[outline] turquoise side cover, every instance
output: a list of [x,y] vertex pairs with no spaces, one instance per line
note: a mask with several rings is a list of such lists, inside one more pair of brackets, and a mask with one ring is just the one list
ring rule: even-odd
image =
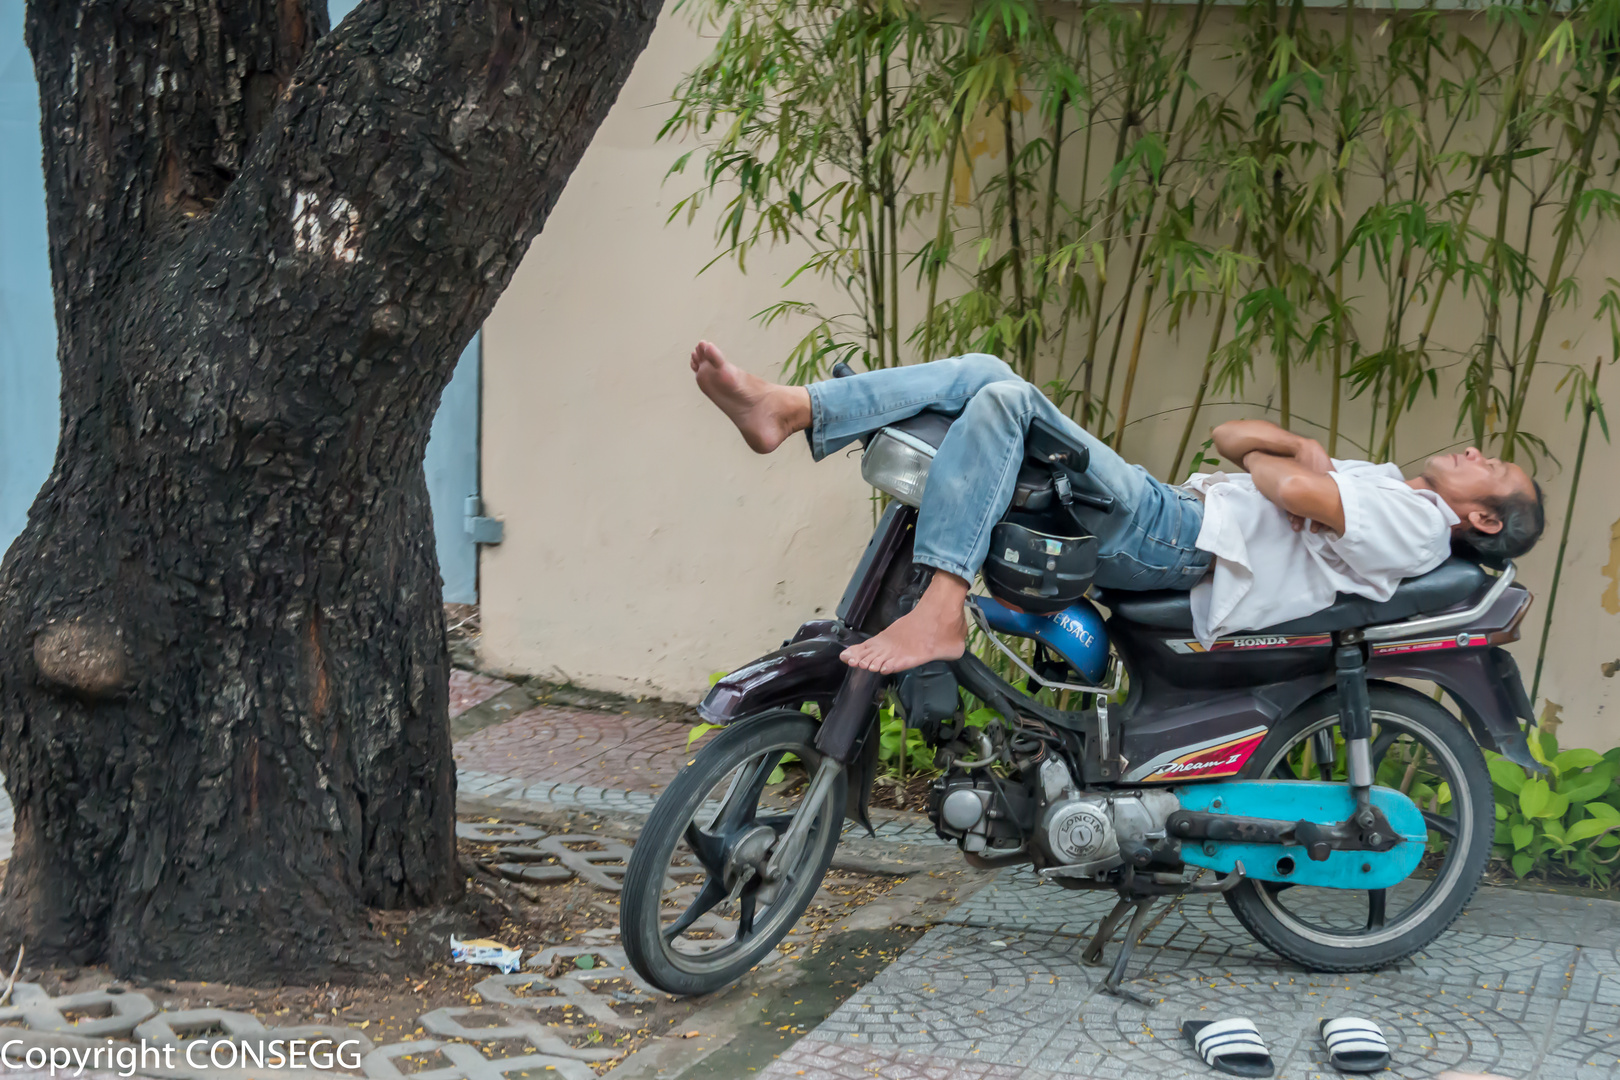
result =
[[[1331,851],[1325,861],[1312,861],[1302,846],[1208,841],[1183,841],[1182,861],[1190,865],[1230,874],[1241,860],[1247,877],[1267,881],[1356,890],[1386,889],[1398,884],[1418,868],[1426,847],[1428,827],[1418,807],[1406,796],[1392,788],[1374,787],[1370,793],[1372,805],[1382,811],[1403,840],[1387,852]],[[1237,816],[1312,822],[1328,826],[1346,820],[1355,809],[1349,786],[1341,782],[1268,780],[1243,780],[1200,784],[1175,789],[1184,809]]]

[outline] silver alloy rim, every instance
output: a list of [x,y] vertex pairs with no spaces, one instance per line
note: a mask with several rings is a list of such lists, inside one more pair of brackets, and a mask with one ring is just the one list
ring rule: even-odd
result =
[[[700,864],[685,844],[685,827],[706,814],[705,826],[711,825],[734,793],[749,766],[774,752],[791,752],[798,756],[803,767],[812,774],[819,758],[813,747],[782,738],[738,762],[716,783],[703,792],[700,801],[684,815],[686,820],[666,860],[658,907],[657,943],[670,963],[685,973],[699,975],[725,967],[759,943],[785,934],[792,929],[781,925],[794,914],[795,900],[805,887],[804,876],[819,850],[824,828],[838,828],[836,816],[829,824],[829,815],[843,813],[829,800],[802,851],[799,862],[785,885],[779,887],[768,903],[762,903],[755,913],[752,932],[745,938],[738,938],[739,919],[718,914],[721,908],[736,908],[736,896],[728,897],[693,925],[715,934],[724,926],[730,937],[694,938],[681,934],[672,939],[664,937],[664,926],[671,921],[663,905],[674,895],[686,900],[707,877],[674,876],[669,871]],[[678,947],[680,943],[707,947],[689,951]],[[712,797],[722,784],[726,786],[719,798]]]
[[[1471,800],[1462,798],[1456,783],[1463,775],[1460,763],[1443,743],[1430,744],[1414,726],[1409,717],[1374,709],[1372,716],[1374,723],[1395,729],[1411,737],[1428,752],[1443,762],[1453,794],[1452,807],[1457,823],[1457,837],[1451,840],[1442,872],[1425,892],[1419,903],[1376,932],[1348,934],[1329,933],[1303,922],[1276,902],[1276,895],[1259,885],[1254,888],[1262,903],[1289,931],[1311,942],[1338,949],[1355,949],[1382,944],[1401,936],[1428,917],[1450,894],[1463,868],[1461,854],[1469,850],[1475,825]],[[1338,714],[1333,714],[1305,729],[1266,763],[1260,775],[1268,778],[1284,759],[1317,732],[1338,725]]]

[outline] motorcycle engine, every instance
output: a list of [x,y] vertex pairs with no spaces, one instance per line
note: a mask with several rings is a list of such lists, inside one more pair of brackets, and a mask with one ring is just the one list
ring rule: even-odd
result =
[[928,814],[940,838],[956,840],[965,852],[995,854],[995,849],[1018,849],[1033,828],[1038,807],[1024,786],[1014,781],[992,781],[985,778],[956,777],[946,781],[937,781],[930,790]]
[[1181,805],[1173,792],[1154,790],[1120,791],[1078,791],[1068,767],[1055,757],[1047,757],[1022,782],[962,776],[936,782],[930,793],[928,812],[941,838],[956,840],[965,852],[988,855],[1022,848],[1027,840],[1033,840],[1033,857],[1044,866],[1073,868],[1064,876],[1084,876],[1110,870],[1129,862],[1144,866],[1157,855],[1156,846],[1166,841],[1166,821]]
[[1166,839],[1166,821],[1181,805],[1170,791],[1078,791],[1065,764],[1051,758],[1040,765],[1036,794],[1042,809],[1035,838],[1051,866],[1072,867],[1074,874],[1085,875],[1111,870],[1129,861],[1143,866],[1151,860],[1155,843]]

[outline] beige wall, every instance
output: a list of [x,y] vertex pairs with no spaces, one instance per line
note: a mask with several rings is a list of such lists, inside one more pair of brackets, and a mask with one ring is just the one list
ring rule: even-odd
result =
[[[655,141],[671,87],[708,49],[679,14],[666,12],[630,81],[485,330],[483,477],[486,512],[506,520],[505,541],[481,556],[482,662],[493,670],[568,679],[589,687],[691,700],[700,695],[710,675],[776,646],[801,621],[833,608],[872,523],[871,505],[852,458],[814,465],[798,444],[765,459],[753,456],[693,387],[685,358],[697,338],[712,338],[748,369],[770,376],[802,328],[761,329],[750,316],[782,296],[780,284],[795,262],[791,252],[752,257],[745,277],[729,264],[695,275],[714,253],[709,222],[664,224],[670,205],[691,187],[691,177],[661,182],[676,151]],[[1620,745],[1620,678],[1603,676],[1602,666],[1620,658],[1620,450],[1593,434],[1571,537],[1541,696],[1559,706],[1566,744]],[[1558,363],[1590,362],[1609,347],[1605,327],[1580,317],[1549,329],[1541,392],[1526,411],[1525,426],[1546,435],[1563,464],[1542,469],[1551,515],[1548,539],[1520,567],[1540,598],[1550,580],[1577,433],[1551,392]],[[1149,336],[1156,375],[1138,381],[1130,414],[1140,421],[1127,431],[1126,454],[1162,474],[1170,463],[1210,327],[1193,318],[1177,338]],[[1403,424],[1398,457],[1405,463],[1451,447],[1456,404],[1446,391]],[[1326,418],[1323,381],[1296,377],[1296,414],[1306,420]],[[1607,243],[1588,252],[1583,267],[1595,293],[1620,252],[1612,229]],[[1544,609],[1538,599],[1516,652],[1530,682]],[[1209,423],[1259,410],[1215,404],[1204,413]],[[1365,407],[1348,402],[1346,431],[1365,431]],[[791,295],[839,304],[801,279]],[[1248,388],[1250,401],[1268,400],[1264,384]],[[1620,373],[1610,373],[1612,398],[1620,402]]]
[[748,317],[779,298],[786,259],[757,258],[745,278],[728,266],[695,276],[711,255],[707,228],[664,223],[681,184],[661,185],[673,151],[654,142],[671,87],[707,50],[680,18],[665,14],[623,93],[485,329],[483,484],[486,512],[505,521],[504,543],[483,549],[480,570],[483,663],[495,670],[534,673],[609,690],[695,700],[711,674],[774,648],[804,619],[832,608],[872,526],[871,510],[855,459],[834,459],[814,468],[800,443],[768,458],[755,456],[694,387],[686,357],[700,337],[722,342],[729,355],[755,372],[770,375],[792,339],[792,329],[763,331]]

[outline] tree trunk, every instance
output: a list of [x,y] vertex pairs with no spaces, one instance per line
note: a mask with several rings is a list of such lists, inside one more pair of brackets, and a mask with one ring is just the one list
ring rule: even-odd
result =
[[453,839],[455,780],[447,725],[447,652],[422,458],[434,411],[457,358],[505,286],[648,40],[660,0],[369,0],[329,36],[321,0],[31,0],[26,28],[41,91],[49,230],[62,370],[62,428],[55,466],[0,570],[0,764],[16,808],[16,846],[0,899],[0,925],[38,961],[103,962],[124,973],[243,981],[320,976],[387,963],[392,945],[366,931],[365,908],[434,905],[460,896]]

